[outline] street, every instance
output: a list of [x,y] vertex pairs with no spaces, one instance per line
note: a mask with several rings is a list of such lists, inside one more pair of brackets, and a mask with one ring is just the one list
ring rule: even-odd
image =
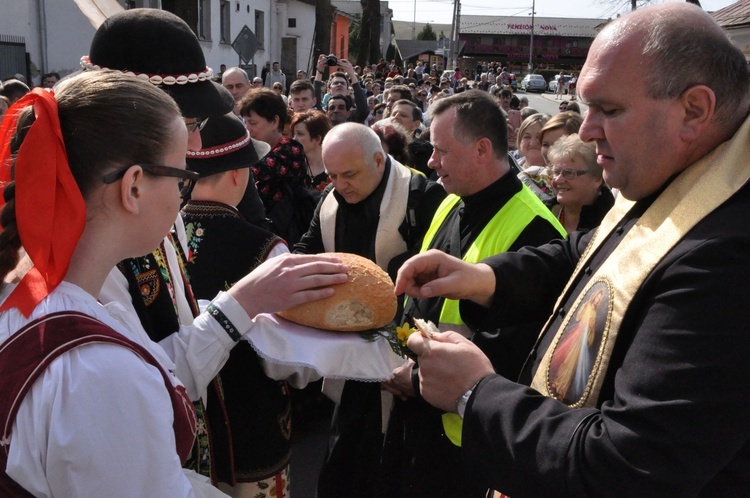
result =
[[[529,106],[543,113],[553,115],[559,112],[558,108],[561,101],[559,100],[555,100],[555,94],[547,92],[543,94],[519,91],[515,94],[520,98],[525,97],[529,100]],[[588,109],[588,107],[577,100],[583,115]],[[569,100],[569,96],[564,96],[564,100]]]

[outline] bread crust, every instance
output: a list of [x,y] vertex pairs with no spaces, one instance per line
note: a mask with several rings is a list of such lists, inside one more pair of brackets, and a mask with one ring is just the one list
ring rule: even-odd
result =
[[396,313],[397,306],[393,283],[388,274],[369,259],[351,253],[329,253],[343,261],[349,268],[347,282],[334,287],[334,295],[330,297],[297,306],[277,314],[286,319],[307,326],[327,330],[356,332],[383,327],[392,321]]

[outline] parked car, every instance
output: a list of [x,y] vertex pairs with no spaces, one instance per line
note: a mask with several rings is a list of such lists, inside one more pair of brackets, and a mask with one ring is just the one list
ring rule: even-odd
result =
[[[558,84],[559,75],[555,75],[553,79],[549,83],[548,87],[551,92],[556,93]],[[569,82],[571,78],[571,75],[563,75],[563,90],[566,95],[568,92],[569,86]]]
[[542,93],[546,90],[546,82],[543,76],[539,74],[527,74],[521,82],[521,90],[528,92],[536,91]]

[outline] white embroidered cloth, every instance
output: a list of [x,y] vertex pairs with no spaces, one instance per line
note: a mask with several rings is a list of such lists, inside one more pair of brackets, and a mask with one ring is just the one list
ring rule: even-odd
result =
[[395,368],[407,361],[393,352],[385,338],[379,337],[373,342],[363,338],[357,333],[331,332],[299,325],[272,314],[260,314],[255,318],[253,328],[245,337],[251,344],[261,357],[270,362],[288,365],[303,366],[313,368],[324,378],[371,381],[384,381],[390,379]]

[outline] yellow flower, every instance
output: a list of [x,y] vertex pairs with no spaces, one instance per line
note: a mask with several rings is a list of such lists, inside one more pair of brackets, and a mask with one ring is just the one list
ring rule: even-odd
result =
[[408,338],[414,331],[415,333],[417,329],[411,327],[407,322],[396,328],[397,334],[398,339],[405,345]]

